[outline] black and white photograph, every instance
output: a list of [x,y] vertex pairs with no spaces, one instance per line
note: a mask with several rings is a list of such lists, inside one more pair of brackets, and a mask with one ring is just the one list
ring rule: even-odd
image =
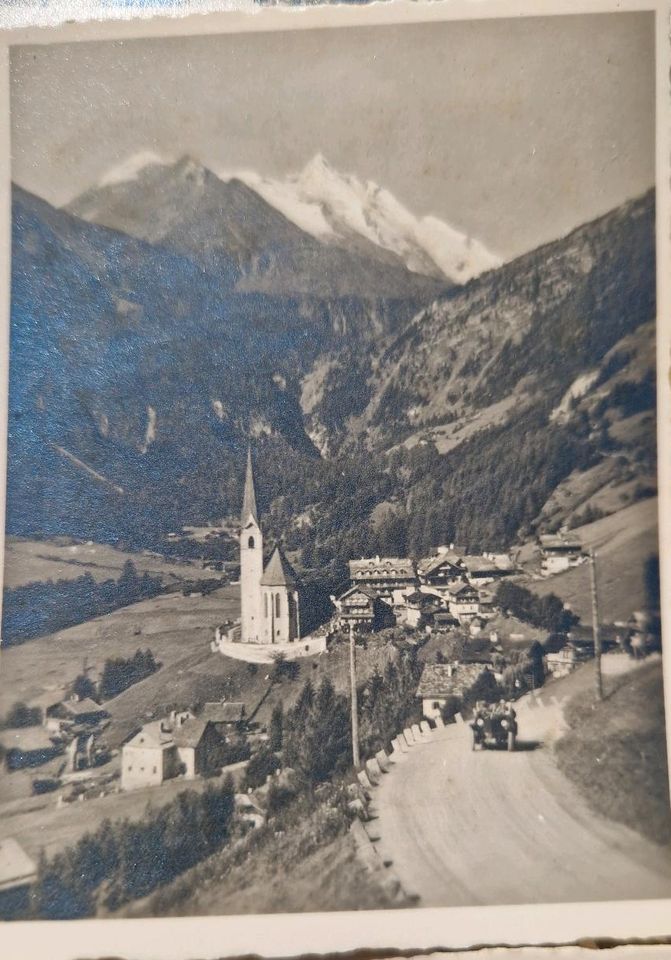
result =
[[655,13],[610,13],[354,25],[12,45],[10,50],[11,250],[7,468],[0,671],[0,918],[5,921],[208,917],[665,900],[671,896],[671,820],[663,682],[657,464]]

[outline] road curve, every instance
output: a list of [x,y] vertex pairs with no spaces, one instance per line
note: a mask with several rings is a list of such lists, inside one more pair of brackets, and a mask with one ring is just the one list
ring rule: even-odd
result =
[[[454,725],[433,733],[427,740],[414,746],[382,779],[374,797],[377,819],[371,822],[368,833],[375,838],[382,858],[393,863],[393,868],[408,893],[418,895],[422,906],[453,906],[647,899],[671,896],[671,860],[668,851],[649,842],[626,827],[594,816],[572,786],[554,766],[547,748],[522,743],[519,752],[472,751],[468,725]],[[529,737],[550,726],[556,729],[558,704],[535,705],[529,701],[519,710],[521,735]]]

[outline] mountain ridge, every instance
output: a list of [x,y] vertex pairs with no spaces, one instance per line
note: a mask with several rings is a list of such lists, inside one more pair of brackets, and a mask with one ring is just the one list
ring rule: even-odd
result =
[[190,256],[208,270],[220,272],[238,292],[261,292],[287,295],[391,297],[434,297],[450,283],[446,278],[429,277],[410,271],[396,253],[383,249],[364,237],[358,237],[354,249],[321,241],[300,228],[238,176],[225,181],[188,156],[171,165],[148,164],[130,179],[92,188],[68,204],[65,209],[81,219],[109,227]]
[[[379,264],[356,280],[373,284],[368,296],[287,294],[283,279],[272,291],[241,290],[239,262],[229,257],[230,274],[186,245],[182,251],[83,220],[14,189],[8,531],[16,533],[67,534],[157,546],[168,529],[237,513],[246,445],[254,438],[268,530],[292,550],[316,551],[324,563],[371,550],[425,550],[442,541],[503,547],[525,530],[562,520],[548,498],[565,483],[578,507],[583,474],[635,496],[636,471],[648,478],[652,454],[643,435],[642,411],[655,409],[645,380],[646,354],[625,340],[654,319],[654,198],[652,192],[522,258],[437,294],[434,286],[396,298],[379,292]],[[628,418],[590,391],[568,404],[567,417],[551,418],[575,379],[596,369],[595,391],[611,382],[619,401],[638,410]],[[279,227],[276,263],[287,264],[281,240],[303,239],[270,214]],[[515,447],[527,487],[511,481],[508,445]],[[404,266],[396,284],[404,285],[410,273]]]

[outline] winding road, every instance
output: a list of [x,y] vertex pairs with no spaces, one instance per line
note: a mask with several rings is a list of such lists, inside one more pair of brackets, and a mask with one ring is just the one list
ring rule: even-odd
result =
[[590,811],[570,782],[557,770],[543,745],[562,727],[560,702],[544,696],[543,702],[528,696],[517,705],[521,740],[519,752],[472,751],[468,724],[452,725],[436,731],[408,751],[382,779],[374,794],[375,819],[367,827],[384,861],[389,861],[408,894],[419,895],[421,906],[452,906],[646,899],[671,896],[671,860],[669,853],[622,825],[598,818]]

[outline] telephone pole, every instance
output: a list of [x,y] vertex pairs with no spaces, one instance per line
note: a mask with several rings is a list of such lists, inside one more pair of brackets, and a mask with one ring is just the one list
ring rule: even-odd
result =
[[351,704],[351,722],[353,763],[355,767],[360,767],[360,762],[358,724],[358,712],[357,693],[356,676],[355,653],[354,630],[353,624],[350,620],[349,631],[350,657]]
[[602,681],[601,658],[602,651],[599,623],[597,580],[597,573],[596,562],[597,556],[595,550],[590,548],[590,562],[591,584],[593,640],[594,644],[595,675],[596,696],[598,700],[603,700],[603,686]]

